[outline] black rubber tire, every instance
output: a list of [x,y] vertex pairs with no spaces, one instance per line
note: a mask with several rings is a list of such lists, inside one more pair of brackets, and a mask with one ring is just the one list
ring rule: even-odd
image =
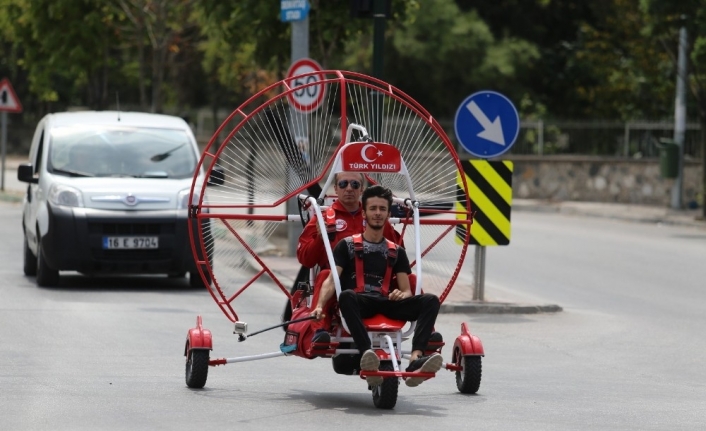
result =
[[481,381],[482,371],[482,360],[481,356],[462,356],[460,350],[457,350],[454,356],[457,364],[462,366],[462,370],[456,372],[456,382],[458,390],[462,393],[467,394],[475,394],[479,389]]
[[199,288],[201,289],[210,287],[210,275],[206,273],[206,277],[209,282],[207,286],[204,282],[201,277],[197,270],[189,273],[189,281],[190,287],[195,289]]
[[[384,378],[382,385],[373,387],[372,390],[373,402],[376,408],[385,409],[393,409],[396,404],[398,394],[399,378],[396,377]],[[392,363],[388,361],[380,363],[379,371],[394,371]]]
[[[360,366],[361,354],[340,354],[332,358],[332,365],[335,372],[342,375],[357,375]],[[350,343],[340,343],[338,348],[343,349],[347,349],[352,348]]]
[[39,287],[53,287],[59,284],[59,271],[50,267],[47,263],[43,254],[43,251],[41,247],[41,241],[39,241],[37,245],[37,261],[36,282]]
[[203,388],[206,383],[208,374],[209,352],[208,350],[198,349],[193,349],[189,351],[186,362],[185,373],[185,379],[186,385],[190,388]]
[[30,276],[36,276],[37,272],[37,257],[33,253],[29,247],[27,239],[25,235],[24,239],[23,264],[23,270],[25,275]]

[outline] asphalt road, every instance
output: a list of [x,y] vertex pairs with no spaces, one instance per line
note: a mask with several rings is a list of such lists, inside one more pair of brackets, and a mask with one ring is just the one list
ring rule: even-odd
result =
[[[214,357],[231,357],[276,351],[284,333],[277,329],[238,343],[231,326],[205,291],[190,289],[186,280],[170,280],[165,277],[88,278],[66,272],[59,288],[37,288],[33,278],[22,275],[20,205],[0,202],[0,393],[0,430],[164,430],[233,428],[239,430],[422,429],[625,430],[704,429],[706,425],[706,337],[702,336],[706,321],[706,231],[691,228],[638,224],[553,214],[513,213],[513,243],[508,247],[487,250],[486,297],[560,304],[565,311],[554,314],[526,315],[440,315],[436,325],[449,343],[458,333],[461,321],[467,321],[484,342],[483,381],[478,395],[468,396],[457,393],[453,374],[445,371],[415,389],[401,385],[397,407],[391,411],[376,410],[362,380],[333,373],[328,360],[285,357],[211,368],[205,390],[189,390],[184,383],[183,341],[197,314],[203,315],[205,326],[214,332]],[[252,331],[277,323],[282,306],[282,294],[266,283],[249,290],[237,308]]]

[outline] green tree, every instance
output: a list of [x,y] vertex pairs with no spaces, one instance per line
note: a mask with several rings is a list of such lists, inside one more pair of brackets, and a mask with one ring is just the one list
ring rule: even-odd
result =
[[527,72],[526,67],[538,59],[540,53],[533,44],[515,37],[504,37],[496,38],[474,10],[462,12],[452,0],[421,0],[415,13],[394,27],[387,52],[385,78],[407,92],[438,117],[451,117],[463,98],[476,91],[491,88],[505,93],[515,100],[522,98],[527,89],[519,78]]
[[[168,71],[176,69],[179,53],[196,53],[192,49],[198,42],[199,33],[194,14],[195,0],[113,0],[112,9],[119,19],[121,34],[127,42],[126,49],[136,51],[138,67],[138,84],[141,109],[147,108],[147,91],[148,81],[151,85],[151,102],[150,111],[155,112],[163,112],[165,81]],[[172,86],[181,74],[177,73],[172,75]],[[150,81],[146,79],[150,70]],[[179,98],[183,102],[183,98]]]
[[57,102],[62,95],[65,100],[74,102],[81,99],[81,90],[85,90],[88,106],[100,109],[106,106],[108,98],[107,85],[113,63],[109,50],[116,37],[112,30],[112,15],[108,12],[105,4],[98,0],[15,0],[8,3],[5,9],[7,16],[14,24],[13,44],[22,52],[22,58],[18,59],[18,64],[27,71],[31,90],[43,102]]
[[632,0],[610,0],[591,4],[593,19],[578,26],[580,38],[569,61],[576,67],[587,71],[588,80],[575,83],[575,90],[583,103],[583,115],[590,118],[605,118],[625,120],[641,118],[667,118],[671,111],[669,106],[674,94],[674,83],[670,78],[673,68],[669,57],[655,38],[641,33],[646,24],[644,17],[639,8]]

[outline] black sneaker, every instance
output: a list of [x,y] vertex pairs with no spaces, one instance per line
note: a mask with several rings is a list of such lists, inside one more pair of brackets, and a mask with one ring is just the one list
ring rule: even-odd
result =
[[317,331],[312,339],[312,348],[315,350],[327,350],[330,344],[331,340],[330,334],[324,330]]
[[432,333],[429,339],[429,343],[442,343],[443,341],[443,337],[441,333],[437,332],[432,332]]
[[[432,355],[420,357],[413,361],[412,360],[406,370],[408,372],[413,372],[417,371],[425,373],[436,373],[441,367],[443,363],[443,357],[438,353],[433,353]],[[415,387],[422,383],[427,378],[419,377],[408,377],[405,381],[406,385],[410,387]]]

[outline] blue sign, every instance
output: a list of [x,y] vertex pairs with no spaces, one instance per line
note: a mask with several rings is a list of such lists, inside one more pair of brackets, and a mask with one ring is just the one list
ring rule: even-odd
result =
[[281,0],[281,21],[285,22],[298,21],[306,19],[308,15],[310,9],[309,0]]
[[510,150],[519,133],[520,124],[518,112],[510,100],[502,94],[491,91],[480,91],[466,98],[459,107],[455,115],[454,126],[456,137],[465,150],[478,158],[490,158],[498,156]]

